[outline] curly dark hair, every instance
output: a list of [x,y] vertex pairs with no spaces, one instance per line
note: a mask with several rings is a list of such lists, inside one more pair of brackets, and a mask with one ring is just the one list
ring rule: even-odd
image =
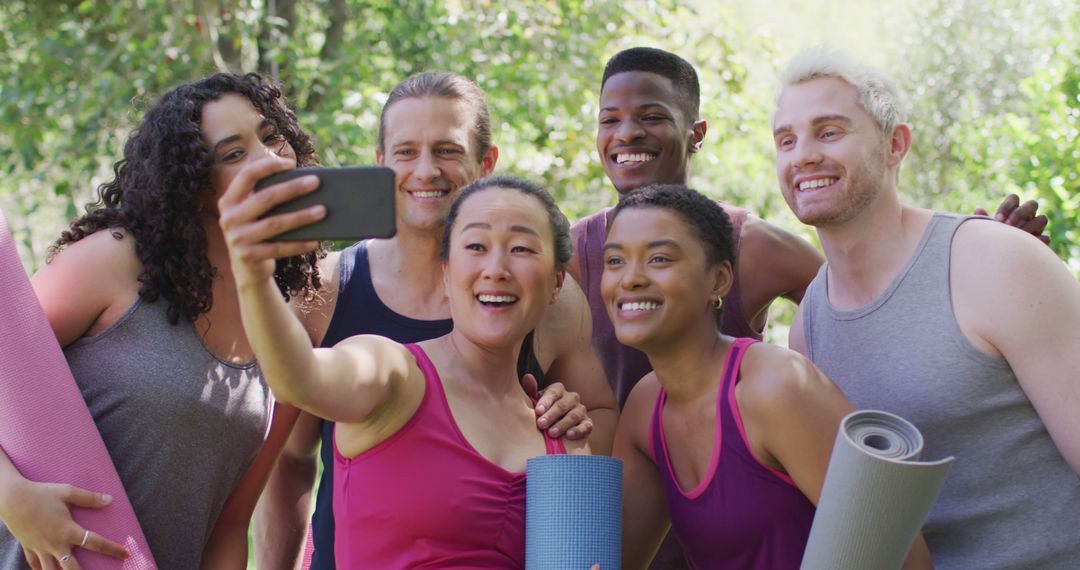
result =
[[[143,267],[139,296],[150,303],[162,298],[168,303],[167,314],[172,325],[182,319],[193,322],[212,307],[212,280],[216,273],[207,256],[207,237],[199,215],[201,201],[215,193],[210,181],[212,155],[199,132],[203,106],[233,92],[247,98],[262,115],[269,119],[294,150],[300,167],[318,164],[311,138],[300,129],[294,112],[288,108],[278,85],[255,74],[241,75],[218,73],[191,83],[182,84],[161,96],[147,111],[124,145],[123,158],[114,164],[114,179],[98,187],[98,201],[87,205],[85,214],[73,221],[49,250],[49,259],[66,246],[103,229],[123,229],[135,239],[135,251]],[[321,285],[316,260],[326,252],[320,251],[276,261],[275,281],[286,299],[295,294],[310,300]]]
[[678,214],[691,229],[704,246],[708,264],[714,265],[727,261],[734,266],[736,259],[736,251],[732,224],[728,215],[717,202],[686,186],[654,184],[631,191],[614,208],[609,229],[617,216],[623,211],[632,208],[646,208],[650,207],[668,209]]
[[449,256],[451,234],[462,205],[472,194],[489,189],[511,189],[535,198],[543,205],[548,218],[554,241],[554,252],[556,269],[560,271],[564,270],[572,257],[573,251],[569,230],[570,224],[550,193],[535,183],[513,176],[499,175],[481,179],[464,187],[451,206],[445,223],[440,255],[444,262]]

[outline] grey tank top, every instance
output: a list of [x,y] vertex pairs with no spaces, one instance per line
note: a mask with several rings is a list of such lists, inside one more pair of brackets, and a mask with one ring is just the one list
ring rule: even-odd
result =
[[[162,303],[148,303],[137,301],[113,326],[98,335],[81,338],[63,350],[69,366],[106,445],[159,567],[163,570],[198,569],[202,551],[224,503],[256,455],[268,430],[273,400],[256,363],[236,365],[220,360],[207,348],[191,323],[169,324]],[[0,527],[0,562],[4,568],[26,567],[6,528]]]
[[1006,361],[978,351],[962,333],[953,314],[949,283],[951,241],[958,226],[971,218],[948,214],[935,214],[909,263],[880,297],[858,310],[834,310],[827,298],[827,265],[822,267],[803,299],[804,334],[808,355],[842,390],[857,408],[887,410],[911,420],[925,436],[924,460],[956,455],[956,461],[924,527],[924,534],[938,569],[1080,569],[1080,479],[1060,454]]

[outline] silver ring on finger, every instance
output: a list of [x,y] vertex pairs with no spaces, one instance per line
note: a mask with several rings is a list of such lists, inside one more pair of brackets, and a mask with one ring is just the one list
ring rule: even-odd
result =
[[61,556],[58,560],[61,564],[66,562],[72,558],[72,554],[66,554],[68,555]]
[[84,535],[80,544],[78,545],[81,547],[85,547],[87,543],[90,533],[89,529],[84,529]]

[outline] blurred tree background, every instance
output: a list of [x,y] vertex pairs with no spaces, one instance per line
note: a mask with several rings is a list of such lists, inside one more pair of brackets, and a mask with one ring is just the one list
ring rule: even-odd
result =
[[600,75],[605,60],[621,48],[645,44],[671,49],[694,63],[702,75],[704,116],[710,122],[705,150],[694,158],[693,185],[709,194],[754,208],[759,214],[813,240],[813,233],[795,222],[776,189],[770,123],[777,69],[798,49],[826,41],[867,58],[894,75],[910,95],[916,142],[903,174],[902,191],[917,205],[968,211],[979,205],[992,211],[1008,191],[1039,200],[1048,216],[1055,250],[1080,277],[1080,179],[1076,169],[1080,159],[1080,9],[1074,0],[907,0],[888,4],[849,0],[794,1],[554,0],[121,0],[114,2],[9,0],[0,5],[0,111],[0,206],[12,225],[28,272],[42,264],[46,247],[94,195],[97,186],[108,179],[125,138],[153,97],[174,85],[218,70],[259,71],[281,79],[304,127],[315,136],[324,165],[372,164],[378,112],[390,88],[410,73],[443,68],[475,79],[488,92],[502,170],[541,180],[554,190],[568,215],[575,219],[615,200],[593,151]]
[[[969,212],[979,205],[992,211],[1009,191],[1039,202],[1049,217],[1054,249],[1080,278],[1080,5],[1074,0],[815,0],[538,0],[61,0],[7,0],[0,5],[0,206],[12,227],[28,272],[42,265],[47,247],[108,179],[126,137],[153,98],[178,83],[218,71],[258,71],[281,79],[304,127],[314,135],[324,165],[373,164],[378,113],[390,88],[411,73],[432,69],[450,70],[474,79],[487,91],[500,158],[499,169],[544,181],[572,219],[615,201],[593,150],[603,62],[618,50],[635,45],[655,45],[678,53],[696,65],[702,80],[702,114],[710,122],[705,148],[694,157],[692,185],[714,196],[752,208],[760,215],[815,242],[814,233],[794,220],[776,188],[770,123],[778,70],[795,51],[824,41],[842,47],[892,73],[910,97],[915,143],[902,174],[901,192],[915,205]],[[775,307],[770,339],[784,345],[792,306]]]

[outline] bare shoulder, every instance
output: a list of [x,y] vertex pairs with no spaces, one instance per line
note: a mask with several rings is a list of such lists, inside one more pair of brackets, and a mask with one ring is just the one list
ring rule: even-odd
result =
[[[134,238],[121,228],[100,230],[73,243],[68,244],[43,268],[60,268],[66,270],[87,271],[86,279],[108,279],[137,278],[143,269],[136,253]],[[100,275],[92,275],[95,271]]]
[[961,329],[977,348],[993,356],[1003,355],[1017,341],[1045,341],[1072,326],[1071,319],[1064,317],[1072,307],[1080,306],[1077,294],[1080,286],[1062,261],[1037,238],[1018,229],[991,220],[970,220],[958,227],[951,246],[950,283],[954,313]]
[[143,270],[135,250],[134,239],[123,230],[106,228],[67,246],[31,278],[33,288],[60,343],[64,346],[83,336],[94,335],[108,328],[136,301],[140,287],[138,279]]
[[843,397],[833,383],[807,358],[796,351],[764,343],[756,343],[750,347],[744,357],[740,371],[740,379],[737,390],[738,403],[744,413],[757,411],[769,415],[793,408],[799,408],[801,404],[821,398]]
[[1061,261],[1035,237],[1019,229],[991,220],[973,219],[961,224],[955,234],[952,244],[952,262],[954,269],[958,267],[975,272],[981,271],[985,274],[1015,274],[1020,267],[1031,268],[1046,266],[1061,265]]

